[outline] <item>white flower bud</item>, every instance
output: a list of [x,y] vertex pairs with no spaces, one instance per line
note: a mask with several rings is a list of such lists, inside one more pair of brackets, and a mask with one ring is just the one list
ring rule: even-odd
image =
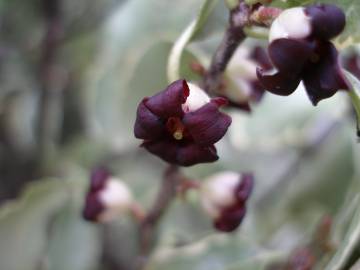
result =
[[126,213],[130,210],[133,203],[133,197],[131,192],[127,185],[122,181],[111,176],[107,181],[103,189],[99,192],[98,197],[99,201],[104,207],[104,211],[100,215],[99,220],[103,222],[107,222],[114,219],[121,214]]
[[189,89],[189,95],[186,100],[186,101],[183,105],[182,103],[182,108],[185,113],[195,111],[200,108],[204,105],[210,102],[210,98],[206,93],[206,92],[196,85],[191,83],[188,83]]
[[251,81],[257,79],[256,73],[256,69],[258,65],[254,60],[250,59],[250,53],[249,48],[239,47],[235,52],[229,63],[224,75],[224,77],[226,84],[225,95],[231,100],[239,102],[245,102],[249,100],[252,93],[252,87],[250,84]]
[[201,197],[202,205],[206,213],[208,213],[211,217],[215,219],[219,217],[221,213],[222,209],[233,204],[236,200],[235,191],[237,187],[241,182],[241,178],[240,174],[235,172],[228,171],[224,172],[218,173],[206,179],[201,189]]
[[296,8],[291,8],[284,11],[274,20],[272,24],[270,29],[269,40],[271,42],[276,39],[285,38],[302,39],[308,37],[311,33],[312,29],[311,28],[311,22],[309,17],[305,13],[304,8],[300,7],[294,7]]

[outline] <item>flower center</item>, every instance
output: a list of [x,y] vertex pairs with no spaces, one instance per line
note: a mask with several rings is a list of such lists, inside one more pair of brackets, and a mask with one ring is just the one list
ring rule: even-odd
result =
[[166,127],[167,129],[174,139],[178,140],[182,140],[184,137],[184,135],[185,127],[181,121],[178,117],[171,117],[167,120]]

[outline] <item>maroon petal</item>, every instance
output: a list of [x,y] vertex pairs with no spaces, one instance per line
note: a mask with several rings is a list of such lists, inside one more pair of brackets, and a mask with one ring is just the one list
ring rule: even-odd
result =
[[300,73],[304,65],[308,60],[314,49],[314,43],[309,41],[301,40],[297,40],[281,38],[282,39],[277,39],[270,43],[268,49],[270,58],[275,67],[283,74],[287,73],[291,76],[295,76]]
[[200,163],[204,163],[216,161],[218,158],[215,147],[214,146],[204,147],[195,144],[190,142],[177,141],[173,140],[161,140],[163,141],[147,142],[143,142],[143,147],[153,154],[156,155],[165,161],[170,163],[179,165],[184,166],[191,166]]
[[231,232],[238,228],[242,221],[246,213],[246,209],[245,206],[236,209],[226,210],[222,214],[214,223],[214,227],[218,230],[224,232]]
[[289,77],[289,75],[287,75],[278,71],[272,72],[274,71],[269,71],[265,72],[262,70],[258,68],[257,71],[257,76],[260,82],[266,90],[272,93],[279,95],[286,96],[292,94],[296,89],[299,84],[301,79],[299,75],[299,77]]
[[86,197],[85,203],[82,214],[84,219],[90,221],[97,221],[98,218],[101,213],[104,209],[104,207],[99,200],[98,195],[98,194],[96,191],[95,193],[91,192],[92,193],[88,193]]
[[251,99],[256,102],[260,102],[265,93],[265,90],[261,83],[256,79],[253,80],[249,82],[252,91],[251,92]]
[[170,117],[182,117],[183,115],[182,105],[186,100],[189,95],[189,88],[185,80],[177,80],[171,84],[163,91],[147,99],[145,102],[146,107],[154,114],[163,119]]
[[338,90],[343,89],[348,89],[348,86],[341,71],[338,61],[338,53],[334,45],[330,42],[323,42],[318,45],[317,52],[318,58],[316,62],[310,62],[305,69],[303,75],[303,79],[306,90],[311,101],[315,105],[321,100],[330,97],[335,94]]
[[334,5],[328,4],[317,4],[309,6],[305,9],[305,13],[311,18],[312,28],[312,35],[313,37],[325,40],[329,40],[340,34],[343,30],[345,26],[346,22],[345,14],[341,9]]
[[354,51],[353,50],[350,54],[345,56],[342,60],[342,66],[349,71],[355,76],[359,79],[360,79],[360,62],[359,55]]
[[254,60],[261,68],[265,70],[269,70],[272,69],[272,65],[268,56],[265,49],[259,46],[257,46],[251,51],[250,55],[250,59]]
[[177,156],[179,145],[178,141],[167,139],[162,139],[164,140],[156,141],[146,141],[141,145],[151,153],[159,157],[165,161],[170,163],[173,164],[177,164]]
[[109,170],[103,167],[98,167],[93,170],[90,177],[90,189],[88,190],[92,191],[92,192],[101,190],[105,185],[111,174]]
[[235,191],[236,197],[240,202],[241,203],[243,203],[248,199],[252,192],[254,184],[254,175],[251,173],[246,173],[242,174],[241,182],[238,186]]
[[162,120],[158,116],[151,112],[145,104],[146,100],[145,98],[138,106],[137,115],[134,128],[134,134],[136,138],[147,140],[154,140],[159,138],[163,136],[166,132],[165,126]]
[[177,160],[179,165],[186,166],[190,166],[201,163],[208,163],[216,161],[219,159],[216,149],[214,146],[200,146],[196,144],[192,143],[181,146],[178,151],[178,153]]
[[186,128],[196,143],[197,144],[203,146],[208,146],[212,145],[218,141],[224,136],[226,132],[231,123],[231,117],[219,111],[219,106],[216,101],[212,101],[193,112],[186,113],[184,116],[182,121]]

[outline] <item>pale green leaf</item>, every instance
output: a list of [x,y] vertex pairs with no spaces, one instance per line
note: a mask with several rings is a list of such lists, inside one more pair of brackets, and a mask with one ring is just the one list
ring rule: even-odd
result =
[[177,248],[165,248],[158,251],[151,260],[146,270],[165,270],[169,269],[176,270],[190,269],[195,270],[211,270],[238,269],[247,270],[264,269],[266,264],[277,261],[283,258],[284,254],[276,251],[269,251],[258,247],[248,240],[235,235],[217,234],[205,238],[191,245]]
[[[346,234],[344,239],[336,253],[328,265],[325,270],[345,270],[345,267],[349,259],[354,251],[360,243],[360,208],[358,208],[354,215],[347,234]],[[353,198],[357,200],[359,198]]]
[[190,43],[197,35],[202,29],[207,21],[207,20],[214,8],[218,1],[219,0],[205,0],[196,19],[188,25],[188,26],[184,31],[179,38],[175,43],[170,53],[169,57],[167,70],[168,78],[169,82],[172,82],[180,78],[180,73],[181,59],[186,45]]
[[46,262],[46,254],[49,225],[53,217],[64,205],[68,197],[64,182],[57,180],[48,180],[34,183],[29,186],[19,200],[11,202],[3,207],[0,212],[0,255],[1,269],[12,270],[36,270],[43,269]]

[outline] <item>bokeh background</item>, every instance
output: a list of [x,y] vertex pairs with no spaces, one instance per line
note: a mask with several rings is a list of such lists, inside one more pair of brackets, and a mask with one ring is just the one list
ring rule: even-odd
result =
[[[132,270],[137,253],[137,225],[129,218],[125,217],[106,225],[93,225],[82,220],[81,213],[90,170],[98,164],[106,164],[131,187],[138,201],[146,207],[153,201],[166,164],[138,147],[140,142],[134,139],[132,130],[137,106],[142,97],[156,93],[167,85],[166,66],[168,55],[175,40],[196,15],[203,1],[197,0],[170,1],[166,0],[0,0],[0,270]],[[220,160],[213,164],[198,165],[184,170],[185,174],[200,181],[215,172],[224,170],[253,171],[256,177],[256,187],[248,208],[248,213],[240,229],[232,235],[220,234],[213,230],[210,219],[202,212],[196,192],[190,193],[185,200],[176,200],[160,224],[157,244],[146,269],[243,270],[277,269],[274,263],[286,260],[293,250],[311,243],[317,228],[324,216],[330,216],[334,223],[330,237],[335,247],[328,253],[322,253],[318,270],[324,268],[335,253],[345,260],[338,269],[349,269],[349,261],[355,262],[360,241],[350,244],[352,258],[341,256],[345,237],[359,233],[360,154],[355,132],[355,119],[347,95],[342,92],[313,108],[301,88],[293,95],[286,98],[266,94],[261,102],[255,106],[251,114],[233,109],[228,110],[234,120],[228,134],[218,145]],[[182,64],[182,77],[193,80],[201,79],[189,69],[189,64],[194,58],[206,65],[220,40],[227,21],[227,10],[222,0],[216,6],[200,36],[187,47]],[[243,46],[254,46],[250,39]]]

